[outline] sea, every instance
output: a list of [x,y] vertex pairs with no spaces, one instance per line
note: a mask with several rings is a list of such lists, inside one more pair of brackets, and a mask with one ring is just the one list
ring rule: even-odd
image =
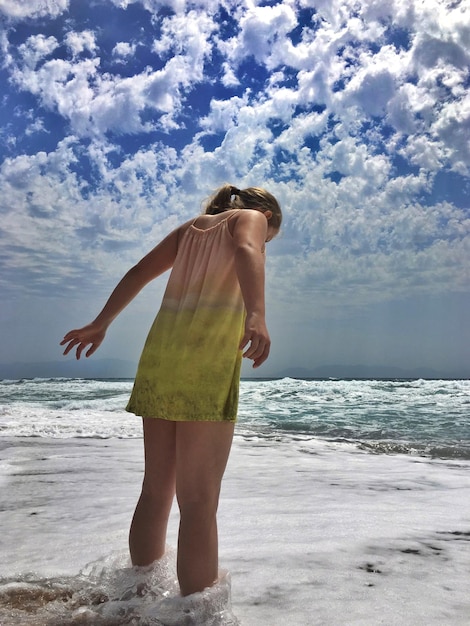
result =
[[240,389],[239,417],[231,456],[224,480],[219,510],[220,576],[214,587],[185,598],[180,597],[175,568],[178,512],[175,505],[170,518],[167,554],[150,568],[132,568],[127,553],[127,531],[142,479],[142,435],[140,419],[124,410],[133,382],[128,379],[38,379],[0,380],[0,477],[1,495],[0,625],[21,625],[114,624],[219,626],[350,625],[470,625],[470,477],[470,380],[444,380],[242,379]]

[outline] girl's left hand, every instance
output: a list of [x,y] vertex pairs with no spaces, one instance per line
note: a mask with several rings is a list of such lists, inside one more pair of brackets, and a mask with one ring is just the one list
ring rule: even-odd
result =
[[242,350],[246,349],[242,356],[249,359],[253,360],[253,368],[259,367],[269,356],[271,342],[263,316],[253,314],[247,316],[245,324],[245,332],[239,347]]

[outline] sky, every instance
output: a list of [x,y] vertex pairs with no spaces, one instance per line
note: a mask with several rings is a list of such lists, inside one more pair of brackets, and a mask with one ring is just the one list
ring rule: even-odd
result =
[[[470,243],[470,8],[467,2],[444,0],[312,0],[260,1],[112,0],[0,0],[0,290],[0,363],[57,361],[62,358],[59,342],[65,333],[94,319],[120,277],[174,227],[202,211],[203,201],[222,183],[263,186],[279,198],[285,216],[281,234],[267,247],[267,309],[272,345],[271,358],[255,375],[272,376],[336,365],[398,368],[466,377],[470,375],[469,285]],[[147,286],[111,326],[104,344],[92,359],[122,359],[136,362],[162,297],[166,276]],[[255,374],[246,363],[244,376]]]

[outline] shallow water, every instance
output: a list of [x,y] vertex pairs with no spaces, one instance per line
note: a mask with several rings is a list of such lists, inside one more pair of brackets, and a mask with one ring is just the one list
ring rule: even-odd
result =
[[211,588],[184,598],[180,597],[175,568],[175,552],[169,548],[165,556],[151,566],[144,568],[131,567],[127,553],[114,554],[89,564],[76,576],[49,578],[27,574],[9,579],[0,579],[0,623],[5,626],[12,624],[23,624],[27,626],[106,625],[175,626],[236,626],[239,622],[231,611],[230,592],[230,578],[227,572],[222,572],[217,583]]
[[[220,566],[231,573],[231,586],[226,578],[217,597],[210,595],[195,608],[203,613],[183,614],[199,626],[208,625],[206,608],[213,619],[238,620],[245,626],[282,626],[294,624],[305,626],[444,626],[469,626],[468,565],[470,561],[470,466],[467,461],[435,460],[404,455],[370,455],[352,445],[299,438],[295,441],[236,435],[222,490],[219,512]],[[103,624],[126,620],[182,620],[176,592],[173,561],[164,585],[155,584],[152,592],[139,596],[139,577],[129,569],[126,553],[128,528],[139,490],[142,473],[142,441],[135,439],[35,439],[4,438],[0,475],[2,494],[0,549],[0,575],[18,600],[13,622],[0,618],[1,626],[59,624]],[[179,514],[174,508],[170,518],[168,544],[175,547]],[[40,600],[44,587],[48,593],[52,583],[55,596]],[[170,591],[171,599],[161,606],[163,590]],[[27,582],[33,584],[26,595],[20,586]]]
[[[130,568],[127,556],[127,532],[142,481],[143,457],[140,420],[123,411],[131,381],[52,380],[3,382],[0,406],[0,625],[5,626],[55,626],[71,624],[168,624],[268,626],[444,626],[469,626],[468,566],[470,562],[470,491],[468,451],[469,381],[242,381],[240,415],[219,506],[220,566],[228,572],[212,590],[183,600],[179,596],[172,552],[150,572]],[[177,544],[178,510],[172,508],[167,543]]]

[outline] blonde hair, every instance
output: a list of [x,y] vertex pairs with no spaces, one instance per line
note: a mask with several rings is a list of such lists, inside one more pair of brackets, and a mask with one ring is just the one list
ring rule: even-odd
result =
[[271,211],[272,215],[267,222],[276,229],[279,230],[282,222],[282,213],[281,208],[277,200],[271,193],[260,187],[251,187],[241,190],[234,186],[227,183],[217,189],[214,193],[208,200],[205,207],[205,214],[210,214],[214,215],[235,208],[253,208],[260,209],[262,212]]

